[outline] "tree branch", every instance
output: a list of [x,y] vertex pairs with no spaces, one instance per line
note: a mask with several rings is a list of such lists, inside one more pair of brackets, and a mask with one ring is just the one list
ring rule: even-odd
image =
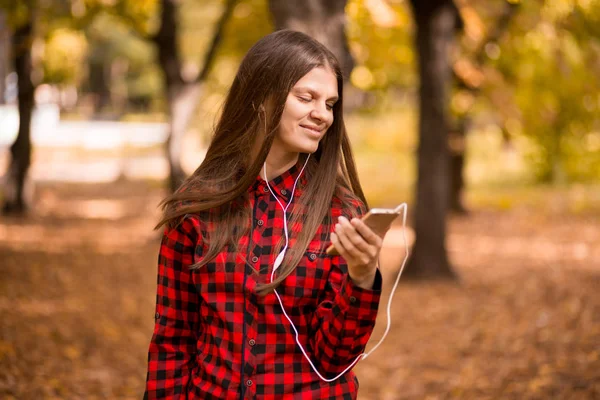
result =
[[196,80],[199,83],[205,81],[215,61],[217,49],[222,39],[222,36],[226,23],[229,19],[238,0],[227,0],[224,11],[216,26],[212,40],[210,45],[205,53],[203,67]]

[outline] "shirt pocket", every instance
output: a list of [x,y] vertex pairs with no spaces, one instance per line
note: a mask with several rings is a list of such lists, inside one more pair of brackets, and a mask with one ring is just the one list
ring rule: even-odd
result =
[[309,246],[296,268],[282,283],[283,291],[285,297],[284,301],[291,314],[295,316],[304,315],[315,310],[319,303],[326,287],[326,281],[330,264],[330,257],[320,248]]

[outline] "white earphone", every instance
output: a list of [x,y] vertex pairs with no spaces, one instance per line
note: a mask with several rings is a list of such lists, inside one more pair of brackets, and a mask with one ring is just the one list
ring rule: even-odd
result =
[[[409,254],[407,241],[405,231],[406,225],[407,207],[407,203],[403,203],[398,207],[404,209],[403,216],[403,237],[406,250],[404,259],[389,298],[387,308],[387,327],[380,341],[367,353],[362,353],[343,371],[334,378],[329,379],[322,376],[313,363],[302,345],[299,341],[299,334],[295,326],[286,312],[281,299],[276,289],[274,291],[281,307],[284,315],[291,325],[295,333],[295,339],[297,344],[314,371],[320,379],[326,382],[331,382],[336,380],[343,375],[357,363],[361,359],[365,358],[372,353],[382,343],[389,331],[391,324],[391,305],[393,296],[398,284]],[[286,213],[289,206],[292,202],[297,183],[303,172],[310,158],[309,154],[295,182],[287,205],[284,207],[269,185],[267,177],[266,161],[264,165],[264,178],[269,190],[283,211],[284,221],[284,229],[286,242],[283,249],[276,258],[271,275],[271,283],[273,280],[274,274],[281,264],[284,258],[289,242]]]

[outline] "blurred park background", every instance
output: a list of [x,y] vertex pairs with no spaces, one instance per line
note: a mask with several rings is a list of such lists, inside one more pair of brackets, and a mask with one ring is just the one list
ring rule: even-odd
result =
[[[2,177],[0,231],[0,397],[4,399],[134,399],[142,397],[146,372],[146,353],[153,326],[159,232],[151,230],[159,217],[158,202],[201,162],[222,102],[242,57],[256,40],[278,28],[301,30],[323,42],[340,58],[346,75],[345,116],[362,183],[371,206],[394,206],[407,200],[411,257],[392,302],[392,331],[378,351],[357,366],[361,399],[600,399],[600,27],[600,0],[305,0],[0,0],[0,173]],[[386,323],[385,305],[404,256],[401,224],[387,234],[381,261],[386,284],[373,343],[380,338]]]

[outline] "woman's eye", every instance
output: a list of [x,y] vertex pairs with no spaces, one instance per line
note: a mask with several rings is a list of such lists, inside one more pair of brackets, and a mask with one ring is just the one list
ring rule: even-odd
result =
[[309,98],[299,97],[300,100],[304,102],[308,102],[307,103],[311,101],[313,99]]
[[332,104],[328,104],[326,105],[328,110],[332,110],[334,106]]

